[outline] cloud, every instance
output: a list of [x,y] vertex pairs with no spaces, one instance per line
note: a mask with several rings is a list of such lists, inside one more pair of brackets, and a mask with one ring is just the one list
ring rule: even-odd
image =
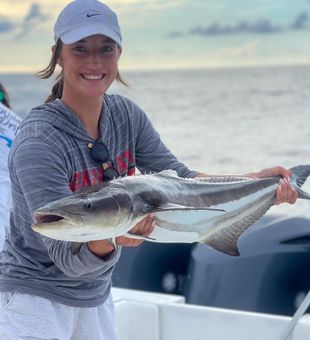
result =
[[178,31],[173,31],[169,32],[166,36],[168,38],[178,38],[184,35],[182,32]]
[[225,35],[229,34],[250,33],[255,33],[264,34],[281,32],[283,30],[282,27],[273,25],[271,22],[265,19],[260,19],[253,23],[249,23],[245,21],[240,22],[233,26],[223,26],[217,23],[214,23],[204,28],[200,26],[198,26],[190,30],[189,35],[199,35],[203,36],[210,35]]
[[43,13],[39,4],[35,3],[33,3],[30,8],[24,19],[23,24],[25,30],[28,31],[32,26],[49,19],[49,17]]
[[169,38],[178,38],[187,35],[192,35],[205,36],[217,36],[239,34],[245,33],[264,34],[269,34],[282,33],[289,30],[304,30],[309,29],[308,23],[310,18],[306,12],[300,12],[295,19],[291,25],[285,26],[277,25],[273,24],[270,20],[266,19],[259,19],[251,23],[247,21],[241,21],[233,25],[223,25],[217,22],[215,22],[209,25],[204,27],[199,25],[189,30],[187,33],[174,31],[167,34],[166,37]]
[[49,16],[45,15],[42,11],[40,5],[36,3],[33,3],[24,17],[19,21],[8,20],[6,17],[0,16],[0,34],[5,33],[15,32],[17,40],[26,36],[33,27],[49,19]]
[[23,38],[26,35],[32,30],[32,28],[43,22],[44,22],[49,19],[49,16],[48,16],[43,13],[40,5],[36,3],[32,3],[30,7],[28,12],[25,16],[21,25],[21,31],[17,36],[16,38],[19,39]]
[[2,17],[0,17],[0,34],[3,33],[8,33],[14,29],[15,25],[14,23]]
[[33,21],[42,21],[48,19],[48,18],[49,17],[42,13],[40,5],[36,3],[33,3],[30,8],[28,13],[27,14],[24,19],[24,22],[27,23]]
[[301,12],[296,18],[292,25],[291,26],[292,29],[300,30],[305,29],[307,28],[307,24],[309,20],[309,15],[305,12]]

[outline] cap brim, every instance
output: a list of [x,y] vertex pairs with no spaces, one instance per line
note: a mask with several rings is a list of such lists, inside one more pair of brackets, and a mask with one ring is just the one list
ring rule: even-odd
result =
[[76,42],[80,40],[93,35],[100,34],[106,36],[114,41],[121,47],[122,44],[120,36],[110,29],[106,27],[102,27],[102,25],[97,25],[91,24],[93,25],[88,25],[74,29],[67,33],[62,36],[61,39],[64,44],[71,44]]

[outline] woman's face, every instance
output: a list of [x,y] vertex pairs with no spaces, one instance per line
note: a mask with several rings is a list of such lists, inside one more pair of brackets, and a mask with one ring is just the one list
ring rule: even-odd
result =
[[64,90],[64,95],[76,96],[75,95],[91,97],[101,97],[107,90],[115,79],[118,71],[118,60],[121,52],[116,43],[106,36],[100,35],[95,35],[83,39],[75,43],[67,45],[63,44],[62,51],[57,63],[63,68]]

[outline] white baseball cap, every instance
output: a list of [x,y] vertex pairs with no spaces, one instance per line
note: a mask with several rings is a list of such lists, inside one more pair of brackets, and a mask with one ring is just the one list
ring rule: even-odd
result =
[[65,44],[70,44],[92,35],[99,34],[105,35],[113,40],[121,47],[122,43],[122,40],[120,28],[117,17],[115,12],[111,10],[108,6],[97,0],[75,0],[66,6],[59,15],[54,27],[54,38],[56,43],[60,39]]

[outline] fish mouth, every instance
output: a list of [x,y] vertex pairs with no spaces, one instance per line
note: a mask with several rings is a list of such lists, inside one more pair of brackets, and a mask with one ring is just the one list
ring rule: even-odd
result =
[[50,213],[36,212],[33,216],[36,223],[37,224],[46,224],[59,221],[62,220],[66,220],[63,216],[55,214]]

